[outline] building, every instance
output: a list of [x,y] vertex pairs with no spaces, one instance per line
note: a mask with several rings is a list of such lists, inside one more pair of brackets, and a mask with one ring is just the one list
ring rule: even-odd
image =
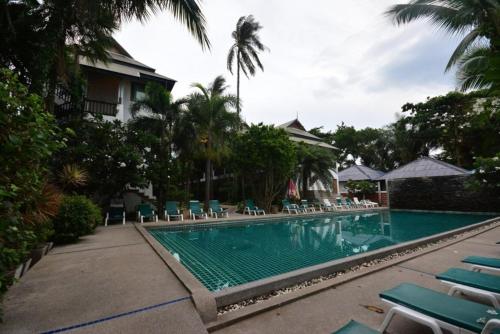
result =
[[[320,138],[306,131],[305,128],[297,118],[293,120],[277,126],[277,128],[281,128],[287,132],[291,141],[324,148],[332,151],[338,150],[337,148],[325,142]],[[308,186],[308,191],[312,193],[315,199],[326,198],[334,198],[338,193],[338,178],[336,169],[336,165],[331,167],[330,172],[335,180],[332,184],[323,184],[320,180]]]
[[[177,81],[157,73],[155,69],[134,59],[118,42],[114,41],[114,45],[108,50],[108,62],[99,61],[93,62],[84,57],[79,57],[80,70],[85,81],[83,101],[76,103],[72,101],[69,93],[62,87],[58,87],[56,92],[55,111],[61,115],[75,111],[93,115],[103,115],[106,120],[119,120],[125,123],[132,118],[131,109],[133,103],[143,97],[147,83],[154,82],[164,86],[167,90],[171,91]],[[123,200],[127,212],[135,211],[136,205],[144,201],[154,201],[153,186],[149,184],[148,188],[140,189],[130,188],[123,194]]]
[[[469,176],[472,172],[454,165],[429,157],[420,157],[420,158],[402,166],[379,177],[377,180],[385,183],[387,191],[388,203],[391,204],[391,196],[398,202],[404,201],[409,202],[415,202],[417,196],[423,196],[425,201],[430,200],[434,196],[438,196],[440,200],[445,197],[445,201],[451,200],[452,196],[448,196],[444,195],[444,189],[450,185],[450,178],[464,176]],[[442,186],[434,186],[439,182]],[[397,208],[400,205],[395,203]],[[439,189],[443,190],[435,193]],[[436,198],[433,202],[437,202]]]
[[170,92],[177,81],[157,73],[155,69],[134,59],[116,40],[114,46],[109,49],[107,62],[98,61],[94,62],[84,57],[79,57],[80,68],[86,83],[82,106],[76,106],[63,87],[58,87],[56,95],[56,112],[63,113],[77,108],[91,114],[100,114],[111,120],[116,119],[126,123],[131,117],[131,107],[133,102],[144,96],[145,85],[149,82],[155,82],[165,86]]
[[386,173],[381,171],[373,169],[363,165],[354,165],[339,172],[338,176],[339,184],[339,191],[342,196],[346,197],[350,195],[346,186],[347,182],[351,180],[354,181],[368,181],[374,183],[376,186],[376,193],[372,194],[366,196],[366,199],[376,202],[383,206],[387,206],[387,194],[385,182],[378,179]]

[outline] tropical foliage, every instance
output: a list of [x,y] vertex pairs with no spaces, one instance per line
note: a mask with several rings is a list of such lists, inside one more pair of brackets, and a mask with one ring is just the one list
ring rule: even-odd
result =
[[334,170],[336,165],[336,156],[332,150],[316,146],[313,146],[302,143],[297,143],[297,159],[298,163],[296,172],[300,177],[302,190],[301,193],[304,198],[308,197],[307,191],[315,182],[320,181],[324,186],[332,185],[334,179],[331,170]]
[[420,156],[427,156],[431,153],[438,158],[465,168],[472,169],[478,157],[486,158],[495,156],[500,150],[500,142],[497,137],[500,130],[500,111],[498,98],[490,97],[487,92],[479,91],[467,94],[453,92],[446,95],[430,98],[420,103],[407,103],[402,108],[402,112],[397,121],[382,128],[369,128],[359,129],[343,124],[339,125],[335,131],[325,133],[319,128],[311,131],[333,145],[339,148],[339,154],[338,161],[342,167],[347,167],[358,161],[371,168],[387,171],[414,160]]
[[[105,207],[114,196],[119,196],[129,186],[143,186],[146,182],[144,176],[144,156],[134,141],[133,131],[125,124],[118,121],[112,122],[106,121],[99,117],[77,119],[63,123],[65,129],[63,138],[67,146],[55,154],[52,164],[52,168],[57,175],[57,180],[61,188],[70,193],[82,194],[92,198],[97,203]],[[74,175],[67,175],[70,171]]]
[[250,191],[249,194],[258,201],[260,206],[269,211],[273,202],[279,195],[283,196],[286,182],[293,174],[297,164],[296,159],[296,147],[290,140],[285,130],[259,124],[250,126],[248,130],[241,134],[234,143],[233,156],[235,169],[243,178]]
[[65,196],[61,204],[59,211],[52,221],[55,232],[55,241],[61,243],[74,242],[80,237],[93,232],[102,219],[101,211],[94,203],[84,196],[77,195],[75,196]]
[[363,200],[364,199],[366,195],[372,194],[375,193],[377,187],[375,183],[369,181],[363,180],[359,181],[349,180],[346,184],[346,189],[347,189],[349,193],[351,193],[355,195],[359,195],[363,196]]
[[261,42],[258,34],[262,27],[254,18],[252,15],[240,17],[236,24],[236,28],[232,33],[232,37],[234,42],[230,49],[227,58],[227,67],[232,75],[234,63],[236,61],[237,88],[237,114],[240,115],[240,70],[248,77],[249,75],[254,76],[258,66],[263,72],[264,68],[259,58],[259,52],[264,51],[266,48]]
[[0,297],[12,280],[11,271],[24,260],[30,250],[39,240],[34,230],[43,229],[42,226],[48,223],[47,219],[56,212],[59,203],[57,192],[47,185],[48,167],[48,162],[52,153],[62,145],[57,139],[57,130],[54,118],[51,114],[44,111],[42,100],[39,96],[29,93],[27,89],[12,72],[6,69],[0,69],[0,231]]
[[158,209],[160,213],[164,212],[162,206],[165,201],[167,192],[169,194],[171,183],[171,175],[174,169],[173,160],[174,130],[178,123],[181,116],[183,105],[188,102],[185,100],[179,100],[175,101],[172,95],[165,87],[155,83],[149,83],[145,89],[145,97],[139,101],[135,102],[132,108],[133,119],[130,124],[130,128],[134,131],[134,141],[142,153],[144,161],[145,176],[152,184],[158,199]]
[[226,87],[225,80],[222,76],[218,76],[213,82],[206,87],[199,83],[192,84],[197,91],[190,95],[188,105],[189,115],[189,119],[194,126],[194,132],[199,151],[205,162],[205,205],[208,207],[211,191],[213,164],[221,161],[221,159],[229,154],[229,137],[240,127],[240,120],[238,115],[230,110],[237,105],[237,100],[235,96],[225,93]]
[[500,85],[500,2],[496,1],[442,0],[412,0],[407,4],[399,4],[392,7],[386,13],[393,18],[397,25],[404,24],[421,19],[429,19],[435,26],[448,32],[452,35],[461,34],[463,38],[449,59],[446,70],[457,67],[457,77],[462,90],[478,88],[489,88],[498,92]]

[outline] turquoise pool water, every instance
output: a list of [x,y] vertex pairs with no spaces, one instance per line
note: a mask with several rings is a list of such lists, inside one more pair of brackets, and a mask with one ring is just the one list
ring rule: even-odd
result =
[[397,211],[382,211],[359,214],[328,214],[312,217],[289,217],[277,220],[246,222],[238,222],[216,226],[208,224],[186,226],[174,229],[169,227],[149,229],[150,233],[199,280],[211,291],[215,291],[269,277],[302,268],[362,253],[477,223],[492,217],[483,215],[428,213]]

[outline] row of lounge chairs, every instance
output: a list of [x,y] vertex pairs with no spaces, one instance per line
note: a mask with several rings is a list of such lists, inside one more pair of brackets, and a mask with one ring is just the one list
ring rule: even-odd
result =
[[[213,200],[209,201],[209,211],[205,212],[201,206],[199,201],[193,200],[189,202],[189,217],[194,220],[199,219],[207,219],[208,216],[216,218],[225,217],[229,216],[227,209],[222,208],[218,200]],[[147,203],[138,204],[136,220],[141,223],[147,221],[158,222],[158,213],[151,204]],[[126,222],[125,209],[123,205],[111,205],[105,217],[105,226],[107,226],[109,222],[122,222],[123,225]],[[184,216],[179,208],[179,203],[174,201],[166,201],[165,206],[164,214],[167,221],[175,220],[184,221]]]
[[[452,268],[443,273],[436,275],[437,279],[451,287],[448,294],[439,292],[410,283],[404,283],[379,294],[381,299],[392,306],[378,331],[358,322],[352,320],[334,334],[371,334],[384,333],[395,315],[405,317],[430,328],[434,334],[442,334],[444,329],[453,333],[479,333],[483,334],[500,333],[500,276],[482,273],[481,270],[487,270],[500,273],[500,259],[471,256],[461,261],[470,265],[473,271],[457,268]],[[457,292],[469,296],[481,297],[491,305],[489,305],[458,298],[454,296]]]
[[[206,219],[210,216],[216,218],[229,217],[229,213],[227,209],[222,208],[218,200],[209,200],[209,211],[205,212],[198,200],[191,200],[189,203],[189,218],[193,220],[200,219]],[[179,203],[175,201],[166,201],[165,206],[164,214],[167,221],[175,220],[184,221],[184,216],[179,207]],[[158,221],[158,216],[150,204],[141,204],[138,208],[138,219],[142,224],[145,218],[146,219]]]
[[[336,203],[332,204],[328,199],[323,199],[323,203],[319,202],[315,203],[310,203],[306,200],[302,200],[300,205],[292,203],[286,199],[282,201],[283,208],[281,212],[296,213],[303,213],[319,211],[332,211],[345,210],[357,208],[372,208],[379,205],[377,203],[366,201],[360,201],[355,197],[352,202],[349,198],[337,198]],[[193,220],[200,219],[206,219],[210,216],[215,218],[230,217],[227,209],[222,208],[218,200],[209,200],[209,211],[205,212],[198,201],[192,199],[189,203],[189,218]],[[137,214],[137,221],[143,224],[144,220],[158,222],[158,214],[151,204],[144,203],[138,205]],[[176,220],[184,221],[184,216],[179,208],[179,203],[174,201],[166,201],[165,206],[164,214],[167,221]],[[105,226],[112,221],[119,221],[125,224],[126,219],[125,214],[125,210],[123,205],[111,205],[108,211],[105,220]],[[245,200],[243,213],[251,215],[265,215],[266,211],[256,206],[252,199]]]
[[319,212],[328,211],[336,211],[356,209],[372,208],[379,207],[378,203],[373,202],[365,200],[359,201],[357,197],[354,197],[353,201],[348,198],[337,198],[335,203],[332,204],[329,199],[324,199],[320,202],[311,203],[307,200],[302,200],[300,204],[291,203],[288,199],[282,200],[282,213],[287,212],[288,214],[297,213],[295,214],[303,213],[321,211]]

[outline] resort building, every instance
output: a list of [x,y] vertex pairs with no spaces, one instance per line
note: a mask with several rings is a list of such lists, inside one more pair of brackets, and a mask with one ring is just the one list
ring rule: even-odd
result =
[[116,119],[126,123],[131,117],[130,110],[133,102],[144,96],[145,85],[149,82],[156,82],[166,87],[170,92],[177,81],[157,73],[155,69],[144,64],[134,59],[117,41],[108,51],[109,58],[107,63],[101,61],[93,62],[87,58],[81,56],[79,60],[81,71],[86,82],[85,93],[81,107],[76,105],[64,88],[58,86],[56,101],[56,111],[62,113],[77,109],[92,114],[100,114],[111,120]]
[[[308,145],[321,147],[332,151],[332,152],[339,149],[325,142],[320,138],[308,132],[299,120],[297,118],[293,120],[277,126],[277,127],[285,130],[288,134],[291,141],[307,144]],[[317,181],[307,187],[309,192],[312,193],[315,199],[324,198],[335,198],[338,194],[338,178],[336,166],[332,166],[330,171],[335,181],[331,184],[324,184],[320,181]]]
[[348,181],[368,181],[374,183],[376,186],[376,192],[373,194],[366,195],[366,199],[376,202],[383,206],[387,206],[388,202],[387,200],[388,196],[385,182],[379,179],[381,177],[385,174],[384,172],[377,170],[371,168],[363,165],[354,165],[350,167],[343,170],[338,173],[339,187],[339,192],[342,196],[347,197],[351,196],[351,195],[346,187]]

